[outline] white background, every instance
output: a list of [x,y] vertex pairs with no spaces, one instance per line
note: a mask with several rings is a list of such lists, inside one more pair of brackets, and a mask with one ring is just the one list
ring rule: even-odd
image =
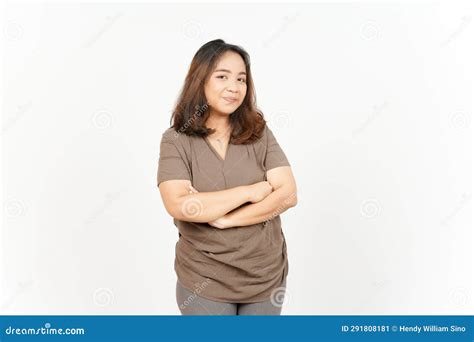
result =
[[405,3],[395,4],[200,4],[53,4],[5,5],[3,14],[2,197],[1,314],[180,314],[175,301],[174,247],[179,233],[163,207],[156,183],[159,143],[194,53],[207,41],[218,38],[245,48],[251,57],[258,104],[291,163],[297,181],[299,204],[281,215],[289,253],[288,295],[282,314],[473,314],[472,195],[471,165],[473,25],[471,7]]

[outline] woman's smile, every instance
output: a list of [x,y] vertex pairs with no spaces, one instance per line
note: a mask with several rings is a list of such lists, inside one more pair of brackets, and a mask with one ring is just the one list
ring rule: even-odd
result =
[[231,104],[233,104],[237,102],[238,100],[237,98],[229,97],[223,97],[223,99],[224,99],[226,103]]

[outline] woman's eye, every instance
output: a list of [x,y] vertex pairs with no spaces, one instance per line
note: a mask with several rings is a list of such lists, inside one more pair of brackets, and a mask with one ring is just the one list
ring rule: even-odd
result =
[[[225,75],[219,75],[217,76],[216,77],[216,78],[221,79],[225,79],[228,77]],[[238,80],[239,82],[246,83],[246,82],[245,78],[239,78]]]

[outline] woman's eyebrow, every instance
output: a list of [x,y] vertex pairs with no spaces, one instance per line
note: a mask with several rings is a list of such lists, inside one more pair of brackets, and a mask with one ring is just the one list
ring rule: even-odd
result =
[[[231,71],[227,69],[218,69],[213,72],[224,72],[231,73]],[[238,75],[242,74],[246,75],[246,72],[239,72]]]

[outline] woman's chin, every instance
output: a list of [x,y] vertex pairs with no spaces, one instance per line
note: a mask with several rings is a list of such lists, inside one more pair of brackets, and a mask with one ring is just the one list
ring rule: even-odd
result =
[[218,108],[217,110],[216,108],[216,113],[220,114],[218,115],[228,116],[232,114],[236,109],[237,108],[230,110],[232,109],[226,108]]

